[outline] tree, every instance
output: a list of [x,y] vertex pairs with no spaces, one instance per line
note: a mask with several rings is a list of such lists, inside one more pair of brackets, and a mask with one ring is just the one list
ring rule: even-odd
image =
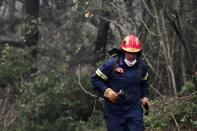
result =
[[28,47],[31,48],[32,52],[31,50],[31,55],[34,57],[36,57],[37,53],[36,51],[36,47],[38,43],[39,35],[38,27],[39,21],[39,0],[26,0],[25,3],[26,16],[25,20],[26,28],[25,41]]
[[108,36],[109,26],[110,22],[104,19],[101,18],[104,17],[104,18],[108,16],[109,16],[109,12],[105,11],[101,11],[101,16],[102,16],[99,20],[98,30],[97,35],[97,37],[94,43],[95,47],[95,63],[99,61],[103,60],[104,57],[105,59],[106,48]]

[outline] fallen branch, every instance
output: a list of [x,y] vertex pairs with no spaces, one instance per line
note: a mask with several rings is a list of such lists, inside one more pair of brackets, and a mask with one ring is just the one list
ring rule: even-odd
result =
[[20,48],[25,48],[26,46],[24,41],[14,41],[6,40],[2,40],[4,41],[0,41],[0,45],[2,45],[9,44],[7,45],[15,47]]
[[194,98],[192,97],[194,96],[190,95],[188,96],[184,96],[175,98],[178,100],[187,101],[188,101]]
[[179,125],[178,125],[177,121],[172,113],[171,112],[171,117],[172,117],[175,123],[177,130],[178,131],[180,131]]

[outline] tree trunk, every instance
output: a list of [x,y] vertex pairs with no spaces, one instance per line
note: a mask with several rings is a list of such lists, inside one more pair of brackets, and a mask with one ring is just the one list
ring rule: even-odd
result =
[[141,18],[142,20],[143,12],[143,4],[141,0],[133,0],[132,3],[132,8],[131,9],[133,10],[134,24],[135,25],[133,31],[135,35],[137,35],[142,31],[140,30],[142,26]]
[[15,0],[8,0],[8,17],[7,15],[8,18],[7,19],[11,22],[9,28],[10,31],[13,32],[14,32],[15,27],[15,23],[14,19],[15,15]]
[[26,0],[25,3],[26,17],[25,21],[26,27],[25,34],[26,32],[25,36],[25,40],[27,45],[31,50],[31,53],[32,57],[36,57],[37,53],[36,49],[38,42],[39,35],[38,26],[39,22],[38,17],[39,19],[39,0]]
[[[99,61],[104,59],[105,57],[106,49],[108,34],[109,26],[110,22],[106,20],[102,19],[100,19],[100,21],[98,29],[96,41],[94,42],[95,48],[95,60],[94,64],[95,63]],[[102,11],[101,12],[102,17],[107,17],[109,15],[108,12]]]

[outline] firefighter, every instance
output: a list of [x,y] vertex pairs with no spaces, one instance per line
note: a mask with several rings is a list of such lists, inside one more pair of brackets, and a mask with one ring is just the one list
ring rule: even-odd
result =
[[142,47],[140,42],[138,38],[132,34],[125,37],[121,43],[119,48],[115,48],[111,50],[112,54],[116,53],[117,55],[108,60],[103,64],[95,71],[91,77],[91,82],[94,88],[100,92],[104,97],[104,117],[106,125],[108,131],[144,131],[143,116],[143,111],[142,106],[149,107],[149,101],[148,97],[149,93],[148,70],[147,65],[139,58],[142,52]]

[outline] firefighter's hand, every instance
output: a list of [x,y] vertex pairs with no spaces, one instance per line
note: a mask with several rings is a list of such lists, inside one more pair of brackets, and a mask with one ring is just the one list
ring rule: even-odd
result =
[[107,99],[108,98],[109,101],[113,103],[116,103],[119,98],[118,94],[113,90],[111,88],[107,88],[104,93],[104,95]]
[[149,99],[147,97],[143,97],[141,100],[141,103],[143,106],[147,104],[148,106],[149,104]]

